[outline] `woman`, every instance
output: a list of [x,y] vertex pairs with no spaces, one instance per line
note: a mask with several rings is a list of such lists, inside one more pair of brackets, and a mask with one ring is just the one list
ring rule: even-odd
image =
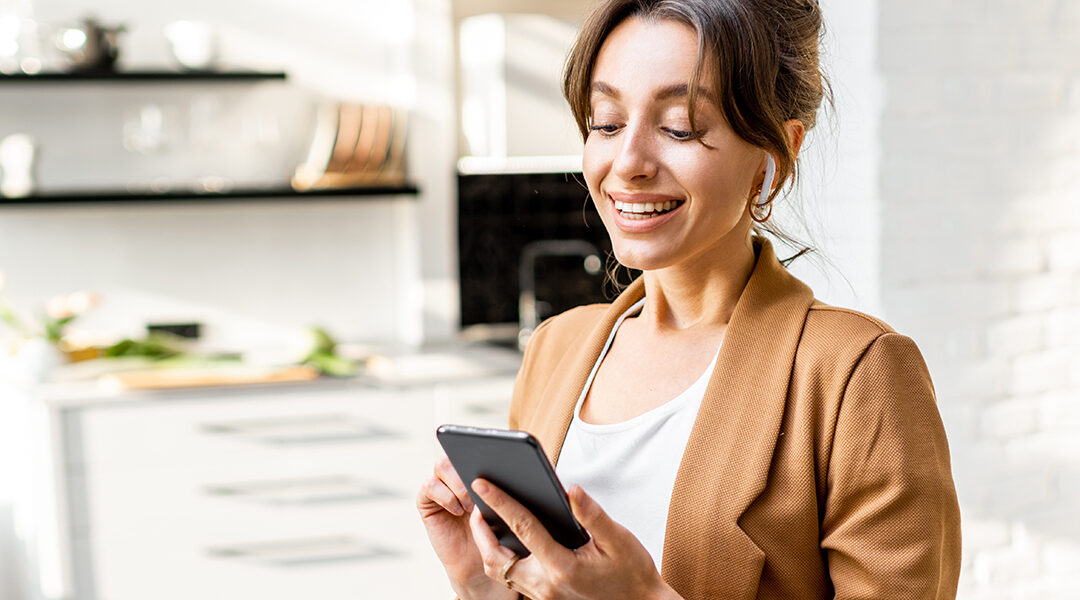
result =
[[591,15],[568,60],[564,90],[585,139],[583,174],[619,261],[644,273],[610,305],[582,306],[545,322],[534,332],[515,386],[509,426],[533,432],[544,445],[569,491],[572,508],[593,539],[575,552],[558,545],[526,510],[488,482],[477,481],[472,489],[505,519],[532,554],[522,560],[496,542],[449,463],[440,461],[418,495],[418,505],[432,543],[460,598],[744,598],[953,598],[959,570],[959,515],[944,434],[928,372],[913,342],[872,317],[822,304],[779,263],[769,242],[755,234],[770,217],[773,201],[794,174],[797,155],[825,92],[817,58],[822,16],[815,0],[606,0]]

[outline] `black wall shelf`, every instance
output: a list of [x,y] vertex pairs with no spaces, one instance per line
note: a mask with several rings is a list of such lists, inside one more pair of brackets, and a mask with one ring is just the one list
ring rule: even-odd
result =
[[350,198],[358,200],[373,200],[380,196],[418,195],[419,189],[413,184],[390,186],[373,186],[297,191],[290,188],[266,188],[236,189],[221,193],[181,191],[133,193],[120,190],[107,190],[95,191],[85,190],[37,194],[25,197],[12,198],[0,197],[0,207],[8,205],[46,205],[143,202],[148,203],[176,202],[223,203],[238,201],[288,200]]
[[274,80],[286,80],[286,72],[239,71],[180,71],[158,70],[138,70],[140,71],[96,72],[56,72],[32,74],[23,73],[0,75],[0,85],[43,83],[68,83],[91,82],[114,83],[165,82],[177,83],[188,82],[216,82]]

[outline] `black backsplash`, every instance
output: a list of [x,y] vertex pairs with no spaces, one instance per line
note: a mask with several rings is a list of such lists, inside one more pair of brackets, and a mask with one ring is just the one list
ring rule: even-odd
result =
[[[584,267],[584,258],[575,256],[548,256],[538,259],[535,267],[538,310],[541,319],[582,304],[609,301],[616,292],[606,275],[606,264],[612,261],[610,241],[599,216],[590,201],[580,173],[554,173],[550,174],[498,174],[458,175],[458,244],[462,326],[484,323],[518,322],[519,263],[523,249],[528,243],[545,240],[585,240],[595,245],[605,266],[598,274],[589,274]],[[622,281],[629,281],[626,270],[622,270]]]

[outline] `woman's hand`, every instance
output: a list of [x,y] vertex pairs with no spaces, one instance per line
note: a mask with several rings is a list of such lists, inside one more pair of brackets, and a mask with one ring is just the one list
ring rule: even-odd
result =
[[[540,522],[522,505],[487,481],[478,478],[473,484],[473,489],[503,520],[532,554],[514,564],[505,574],[512,589],[536,600],[591,599],[678,599],[679,595],[663,581],[648,552],[631,532],[608,517],[601,507],[578,486],[572,486],[568,493],[574,515],[590,534],[592,539],[577,550],[569,550],[553,539]],[[515,553],[500,545],[478,510],[474,510],[470,522],[472,533],[481,554],[484,568],[489,577],[502,583],[500,573]]]
[[433,476],[424,482],[417,496],[416,504],[431,543],[445,569],[455,592],[464,600],[487,600],[518,599],[518,594],[509,590],[501,583],[487,577],[482,560],[469,525],[469,515],[474,505],[462,481],[447,458],[443,456],[435,464]]

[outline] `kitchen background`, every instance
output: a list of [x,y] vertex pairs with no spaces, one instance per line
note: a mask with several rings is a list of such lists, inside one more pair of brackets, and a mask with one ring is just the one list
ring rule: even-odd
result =
[[[541,232],[491,238],[502,214],[519,234],[536,211],[574,208],[572,172],[581,147],[557,90],[559,66],[585,7],[576,1],[353,0],[191,2],[175,7],[121,0],[0,0],[0,68],[37,56],[46,72],[63,64],[46,34],[92,14],[105,24],[125,24],[118,70],[175,70],[165,25],[183,20],[209,24],[219,45],[216,69],[287,73],[286,79],[26,81],[0,78],[0,138],[27,133],[37,142],[36,193],[55,196],[104,189],[145,193],[284,188],[306,158],[326,101],[392,105],[407,113],[406,186],[372,194],[231,199],[218,195],[166,201],[0,202],[0,293],[23,313],[33,313],[54,295],[85,289],[99,293],[99,303],[70,328],[87,339],[141,336],[147,322],[201,322],[204,348],[284,356],[305,343],[304,327],[321,324],[357,356],[374,347],[381,353],[358,378],[198,391],[118,391],[80,383],[26,386],[27,363],[8,358],[0,380],[0,598],[345,597],[438,597],[447,592],[411,509],[413,491],[431,460],[431,425],[445,420],[500,421],[517,354],[460,341],[463,336],[513,338],[517,326],[487,327],[465,307],[477,297],[514,305],[519,251],[535,236],[587,236],[555,215]],[[950,439],[965,525],[961,598],[1072,598],[1080,585],[1080,182],[1080,4],[1074,0],[823,0],[829,26],[825,55],[838,103],[810,140],[798,199],[823,258],[794,267],[824,301],[876,313],[919,342],[932,372]],[[545,206],[500,201],[494,180],[544,191]],[[11,16],[41,28],[10,53]],[[535,269],[567,276],[566,265],[552,258]],[[464,239],[486,248],[468,260]]]

